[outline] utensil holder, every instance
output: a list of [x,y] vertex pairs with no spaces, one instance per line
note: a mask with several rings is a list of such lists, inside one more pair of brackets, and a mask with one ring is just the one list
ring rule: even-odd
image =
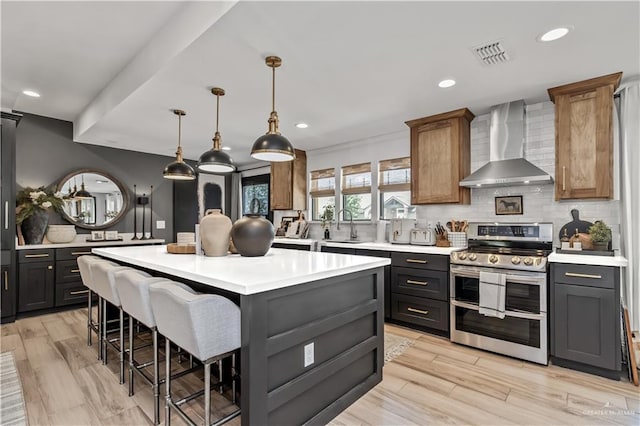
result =
[[467,234],[464,232],[449,232],[448,235],[448,239],[451,243],[452,248],[453,247],[458,247],[462,248],[467,247]]

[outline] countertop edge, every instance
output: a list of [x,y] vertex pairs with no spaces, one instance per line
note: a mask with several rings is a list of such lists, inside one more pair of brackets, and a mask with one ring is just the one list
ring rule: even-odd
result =
[[148,239],[146,240],[118,240],[95,242],[81,242],[59,243],[55,243],[31,245],[17,245],[15,250],[47,249],[82,247],[101,247],[133,245],[160,244],[165,244],[165,239]]
[[606,256],[584,255],[574,254],[552,253],[547,258],[549,263],[560,263],[584,265],[608,266],[621,267],[628,267],[628,260],[622,256]]

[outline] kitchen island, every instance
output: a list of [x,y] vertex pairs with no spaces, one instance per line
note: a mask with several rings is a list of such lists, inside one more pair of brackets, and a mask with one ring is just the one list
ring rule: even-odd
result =
[[272,249],[263,257],[248,258],[236,255],[214,258],[196,255],[168,254],[165,246],[145,247],[95,248],[93,253],[111,260],[191,285],[196,290],[225,295],[238,304],[241,310],[241,404],[243,425],[289,424],[325,424],[382,380],[383,348],[383,291],[384,266],[389,265],[389,259],[281,249]]

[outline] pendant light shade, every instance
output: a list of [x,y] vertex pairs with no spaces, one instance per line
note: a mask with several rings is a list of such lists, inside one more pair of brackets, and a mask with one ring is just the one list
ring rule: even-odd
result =
[[275,69],[282,64],[281,58],[274,56],[268,56],[265,61],[267,66],[272,68],[272,111],[268,120],[269,126],[268,132],[264,135],[260,137],[254,142],[251,153],[251,157],[264,161],[277,162],[290,161],[295,159],[295,152],[293,147],[287,138],[281,135],[279,131],[279,119],[275,107]]
[[219,101],[220,97],[225,95],[224,89],[214,87],[211,89],[211,93],[216,96],[216,129],[213,141],[213,148],[202,154],[198,162],[197,169],[199,173],[218,174],[229,173],[235,171],[236,167],[230,155],[221,150],[221,137],[219,131]]
[[184,162],[181,145],[181,117],[187,114],[182,110],[177,109],[172,112],[178,116],[178,120],[179,124],[178,129],[178,147],[176,153],[176,161],[173,162],[166,166],[163,172],[163,177],[172,180],[193,180],[196,178],[196,174],[194,170],[191,166]]
[[84,179],[84,175],[82,175],[82,179],[81,188],[80,190],[76,192],[74,198],[77,199],[91,199],[92,197],[91,193],[86,190],[85,188]]

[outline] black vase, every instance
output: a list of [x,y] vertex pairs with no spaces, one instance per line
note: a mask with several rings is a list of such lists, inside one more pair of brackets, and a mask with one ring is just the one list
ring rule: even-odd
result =
[[248,215],[236,221],[233,225],[231,232],[231,237],[234,245],[238,253],[246,257],[264,256],[268,251],[273,241],[275,234],[273,225],[267,220],[259,215]]
[[47,210],[37,209],[34,214],[23,220],[21,227],[24,240],[26,245],[41,244],[42,242],[47,228],[49,216]]

